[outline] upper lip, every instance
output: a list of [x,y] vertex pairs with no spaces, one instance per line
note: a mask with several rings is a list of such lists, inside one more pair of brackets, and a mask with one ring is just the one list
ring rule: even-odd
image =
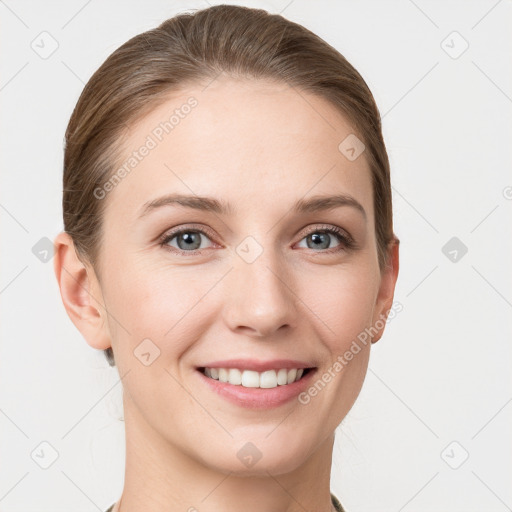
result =
[[311,363],[297,360],[283,359],[277,359],[265,361],[262,361],[254,359],[230,359],[211,362],[197,367],[200,368],[236,368],[242,370],[250,370],[260,372],[276,369],[291,369],[295,368],[300,369],[313,368],[316,366]]

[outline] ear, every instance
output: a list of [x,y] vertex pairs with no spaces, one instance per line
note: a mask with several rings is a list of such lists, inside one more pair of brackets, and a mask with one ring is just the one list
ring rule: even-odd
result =
[[92,266],[83,264],[77,255],[73,241],[70,235],[65,232],[60,232],[54,240],[54,270],[58,283],[63,303],[69,317],[91,347],[98,349],[108,349],[111,345],[111,340],[106,319],[106,312],[100,285]]
[[374,311],[374,315],[372,321],[372,332],[376,332],[372,337],[372,344],[377,342],[381,338],[385,328],[386,320],[393,303],[394,292],[399,270],[399,240],[396,236],[390,243],[388,247],[388,262],[381,274],[381,282]]

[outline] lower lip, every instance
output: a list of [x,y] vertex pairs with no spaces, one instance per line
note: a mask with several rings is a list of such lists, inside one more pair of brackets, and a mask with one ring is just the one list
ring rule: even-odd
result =
[[241,385],[234,385],[210,378],[205,375],[198,369],[197,372],[204,383],[211,389],[232,403],[245,408],[252,409],[268,409],[278,407],[288,402],[296,397],[307,388],[313,376],[316,372],[316,369],[310,369],[306,375],[299,380],[287,385],[279,385],[274,388],[255,388],[245,387]]

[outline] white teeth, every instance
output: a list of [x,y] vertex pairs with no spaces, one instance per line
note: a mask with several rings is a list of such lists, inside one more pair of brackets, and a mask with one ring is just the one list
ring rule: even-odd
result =
[[275,370],[270,370],[268,371],[262,372],[260,378],[260,387],[263,388],[273,388],[277,387],[277,376]]
[[242,380],[241,382],[242,386],[247,387],[260,387],[260,376],[258,372],[245,370],[242,374]]
[[241,370],[235,369],[229,369],[229,383],[236,385],[238,385],[242,384],[242,372],[239,371]]
[[288,373],[286,369],[280,369],[277,374],[277,384],[280,385],[286,385],[287,383],[287,375]]
[[204,373],[207,377],[234,385],[241,385],[245,387],[260,388],[274,388],[281,385],[290,384],[300,379],[303,375],[305,369],[290,369],[268,370],[260,373],[255,371],[247,370],[242,371],[235,368],[205,368]]

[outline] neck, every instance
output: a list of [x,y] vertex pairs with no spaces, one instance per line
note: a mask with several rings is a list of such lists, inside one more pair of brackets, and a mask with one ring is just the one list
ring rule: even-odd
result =
[[224,472],[174,445],[160,435],[146,423],[131,402],[127,400],[125,404],[126,460],[124,490],[113,512],[139,512],[146,509],[155,512],[185,511],[190,512],[238,512],[242,510],[249,512],[302,512],[307,509],[328,512],[333,510],[330,493],[330,473],[334,435],[330,436],[318,445],[312,454],[306,455],[303,463],[291,471],[276,475],[262,468],[260,473],[254,476],[238,476],[228,471]]

